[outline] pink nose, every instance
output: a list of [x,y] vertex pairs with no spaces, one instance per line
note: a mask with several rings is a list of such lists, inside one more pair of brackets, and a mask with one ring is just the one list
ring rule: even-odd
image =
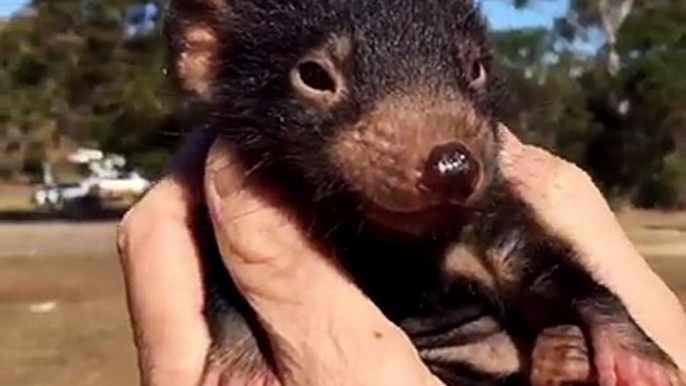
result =
[[451,142],[436,147],[431,151],[425,163],[420,183],[420,188],[428,193],[453,202],[465,203],[474,192],[479,178],[480,171],[478,163],[469,150],[462,144],[455,142]]

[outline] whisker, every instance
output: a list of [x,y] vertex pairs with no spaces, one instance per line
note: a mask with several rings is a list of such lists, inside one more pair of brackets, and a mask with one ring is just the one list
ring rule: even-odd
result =
[[173,131],[165,130],[158,133],[161,135],[171,137],[177,137],[188,136],[188,133],[177,132]]
[[324,238],[325,239],[329,239],[332,234],[345,222],[345,219],[343,218],[327,232],[325,233]]
[[359,222],[359,224],[357,230],[357,236],[361,236],[363,232],[363,229],[366,224],[365,220],[363,219],[362,218]]
[[317,202],[317,204],[314,211],[313,212],[312,220],[309,225],[307,229],[307,238],[311,238],[313,232],[317,221],[317,214],[319,209],[319,205]]
[[253,175],[261,168],[267,164],[268,160],[267,158],[262,158],[261,160],[257,162],[249,169],[244,173],[244,177],[246,180]]
[[251,168],[244,172],[243,177],[242,185],[242,189],[244,189],[248,187],[249,181],[250,178],[256,175],[257,172],[268,164],[269,160],[266,158],[262,158],[262,159],[254,164]]
[[344,188],[342,184],[336,181],[330,181],[325,184],[322,184],[322,186],[318,187],[316,191],[313,196],[313,200],[319,202],[344,191]]

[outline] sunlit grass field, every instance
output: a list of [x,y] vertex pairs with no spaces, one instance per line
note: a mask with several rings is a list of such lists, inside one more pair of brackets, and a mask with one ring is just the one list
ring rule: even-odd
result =
[[[121,277],[113,246],[113,224],[85,225],[49,225],[38,224],[0,225],[0,386],[124,386],[137,384],[136,362],[127,317]],[[686,305],[686,213],[669,214],[631,211],[619,215],[627,231],[658,272],[680,296],[682,302]],[[29,240],[21,244],[17,240]]]

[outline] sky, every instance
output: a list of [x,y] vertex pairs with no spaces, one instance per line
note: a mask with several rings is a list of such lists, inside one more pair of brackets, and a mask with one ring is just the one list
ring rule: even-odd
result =
[[0,17],[5,17],[9,16],[25,3],[26,3],[26,0],[0,0]]
[[[490,21],[492,26],[497,29],[508,28],[515,28],[541,26],[550,26],[554,18],[563,14],[566,10],[570,0],[540,0],[534,1],[533,5],[524,10],[517,10],[506,0],[476,0],[483,4],[483,9]],[[9,16],[16,11],[28,1],[26,0],[0,0],[0,18]]]
[[536,0],[529,6],[523,9],[516,9],[509,0],[476,0],[482,5],[482,9],[494,28],[499,29],[534,27],[543,26],[548,27],[552,26],[553,20],[558,17],[564,15],[569,6],[569,0]]

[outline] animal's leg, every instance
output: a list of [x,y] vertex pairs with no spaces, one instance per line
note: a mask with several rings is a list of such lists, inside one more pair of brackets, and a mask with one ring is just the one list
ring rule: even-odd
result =
[[235,309],[223,309],[222,313],[213,315],[211,323],[214,331],[213,343],[207,358],[204,378],[200,386],[276,386],[280,384],[257,341],[253,331],[243,317]]
[[[581,322],[580,327],[584,330],[589,342],[593,365],[599,386],[686,386],[683,375],[674,362],[635,322],[618,296],[592,278],[582,267],[570,264],[561,269],[563,258],[559,258],[557,263],[544,270],[531,288],[539,298],[562,299],[570,304]],[[569,256],[567,262],[573,262]]]

